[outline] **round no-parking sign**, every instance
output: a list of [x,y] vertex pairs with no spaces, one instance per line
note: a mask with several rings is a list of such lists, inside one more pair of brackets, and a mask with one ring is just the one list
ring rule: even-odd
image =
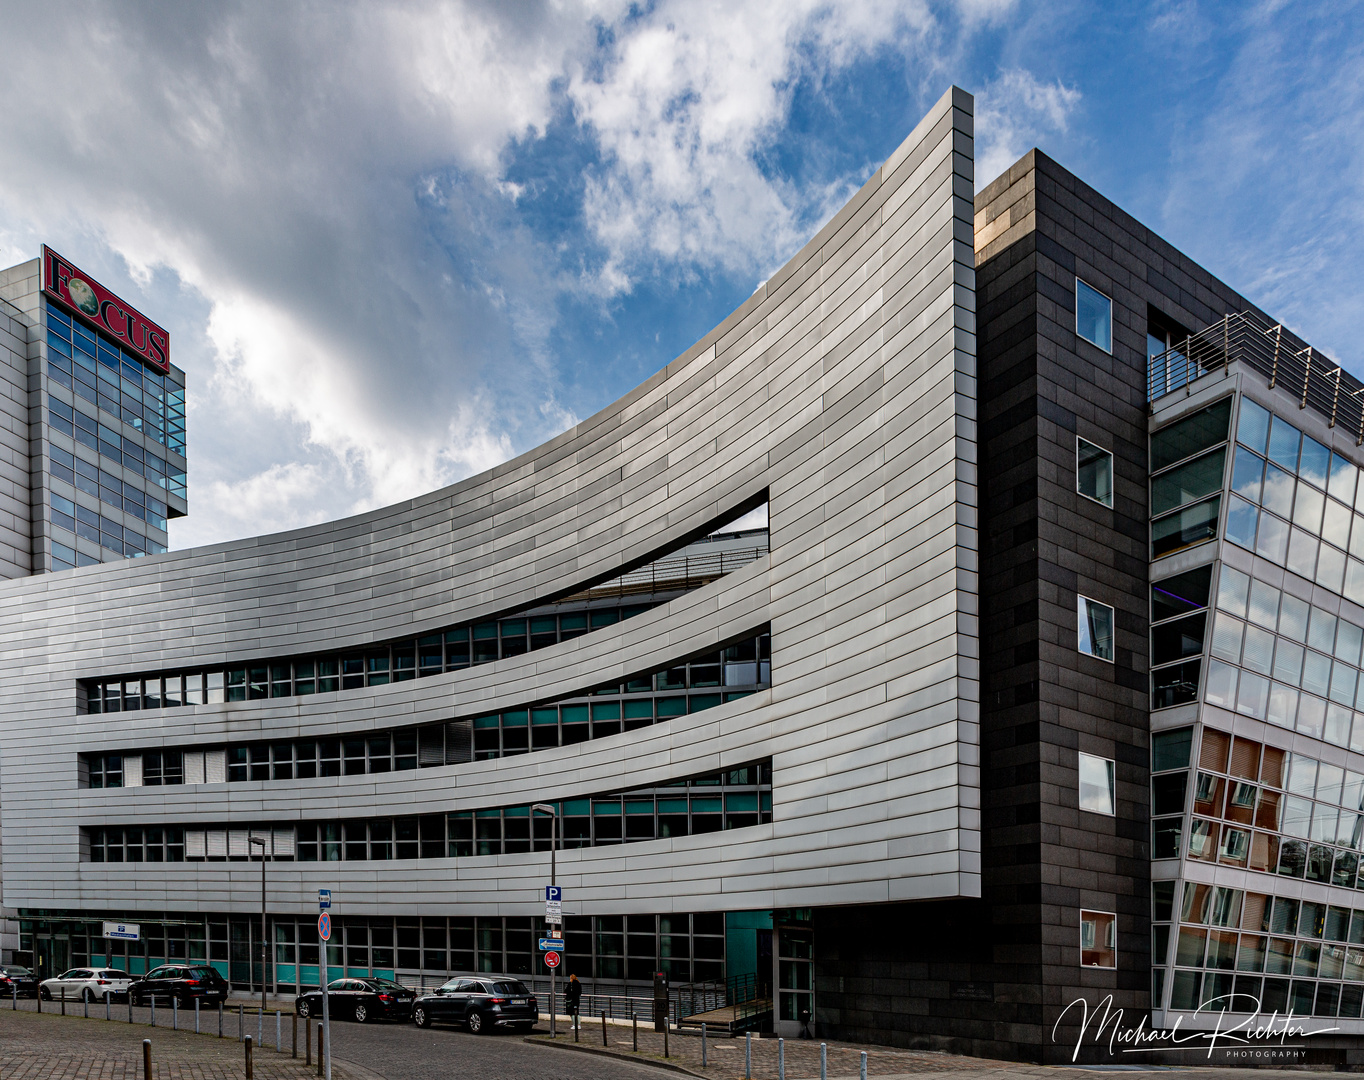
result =
[[331,922],[329,914],[326,911],[320,914],[318,922],[319,935],[323,941],[329,940],[331,935]]
[[559,952],[545,952],[544,959],[546,966],[552,969],[557,968],[561,962]]

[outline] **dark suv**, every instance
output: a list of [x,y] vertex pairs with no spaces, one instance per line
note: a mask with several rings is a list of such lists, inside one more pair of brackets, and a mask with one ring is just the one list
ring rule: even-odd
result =
[[131,984],[128,991],[132,1004],[143,1005],[152,1000],[170,1001],[174,999],[187,1006],[197,999],[207,1002],[225,1001],[228,995],[229,985],[226,979],[211,966],[166,965],[155,969]]
[[530,1031],[538,1020],[538,1001],[520,980],[505,976],[460,977],[451,979],[434,992],[417,998],[412,1007],[413,1021],[419,1027],[427,1027],[434,1021],[448,1021],[464,1024],[472,1034],[485,1034],[499,1027]]

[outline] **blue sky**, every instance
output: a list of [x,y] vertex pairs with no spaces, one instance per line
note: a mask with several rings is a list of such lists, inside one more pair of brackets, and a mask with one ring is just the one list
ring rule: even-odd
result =
[[641,4],[606,0],[172,4],[8,3],[0,123],[0,266],[32,257],[46,241],[171,329],[173,359],[189,373],[190,515],[171,529],[177,547],[322,521],[418,494],[506,460],[603,407],[673,358],[741,302],[856,189],[953,81],[976,95],[978,184],[1036,145],[1357,374],[1364,375],[1364,253],[1364,21],[1359,3],[1010,3],[1003,0]]

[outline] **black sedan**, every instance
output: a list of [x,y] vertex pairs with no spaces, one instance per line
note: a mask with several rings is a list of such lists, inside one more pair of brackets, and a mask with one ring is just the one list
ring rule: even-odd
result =
[[432,1022],[443,1021],[462,1023],[472,1034],[486,1034],[500,1027],[529,1032],[538,1021],[538,1001],[520,980],[504,976],[454,977],[432,993],[418,998],[412,1006],[412,1017],[417,1027],[428,1027]]
[[[328,1010],[332,1019],[353,1019],[361,1024],[376,1019],[405,1019],[410,1016],[415,995],[413,991],[390,980],[379,978],[347,978],[330,981],[327,988]],[[298,996],[295,1005],[299,1017],[323,1017],[322,995],[317,989]]]
[[211,966],[164,965],[153,970],[130,984],[128,991],[131,1002],[140,1006],[152,1001],[162,1001],[168,1004],[174,999],[184,1006],[189,1006],[196,998],[207,1003],[226,1001],[229,990],[228,981]]
[[0,965],[0,997],[12,997],[17,992],[18,997],[38,997],[38,977],[28,968],[18,965]]

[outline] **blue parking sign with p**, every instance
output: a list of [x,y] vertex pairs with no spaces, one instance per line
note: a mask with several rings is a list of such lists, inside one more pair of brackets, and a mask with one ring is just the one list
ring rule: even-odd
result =
[[561,901],[562,887],[554,885],[546,886],[546,902],[552,902]]

